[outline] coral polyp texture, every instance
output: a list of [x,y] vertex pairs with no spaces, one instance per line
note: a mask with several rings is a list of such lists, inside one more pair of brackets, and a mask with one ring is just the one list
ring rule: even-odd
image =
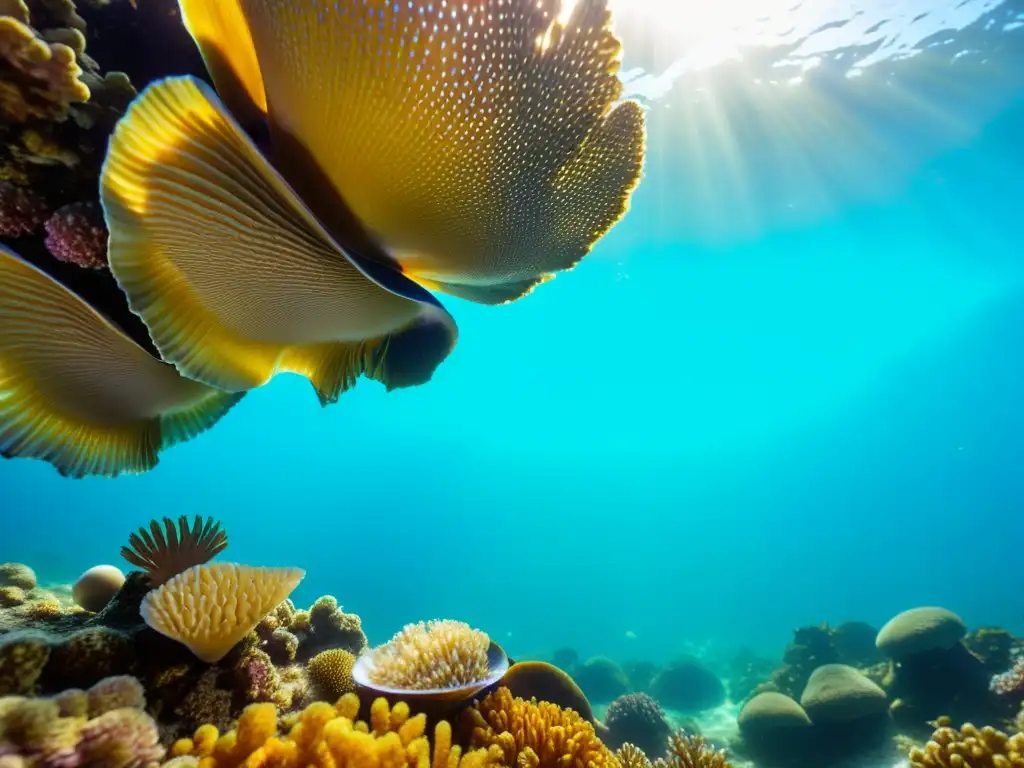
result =
[[459,688],[485,680],[490,672],[489,656],[490,640],[487,634],[462,622],[450,620],[432,620],[406,626],[387,643],[368,651],[365,657],[367,680],[374,685],[389,689],[417,691]]
[[293,568],[263,568],[227,563],[196,565],[176,576],[145,596],[140,608],[142,618],[154,630],[183,644],[200,660],[210,663],[219,661],[253,630],[265,615],[288,597],[304,576],[304,571]]
[[907,753],[912,768],[1019,768],[1024,765],[1024,733],[1008,734],[991,726],[977,727],[970,723],[962,725],[959,729],[952,727],[952,722],[947,716],[935,720],[935,729],[929,741],[922,747],[911,747]]
[[551,703],[532,701],[514,697],[507,688],[501,687],[464,712],[465,722],[471,733],[469,744],[474,749],[500,749],[503,755],[502,765],[524,768],[620,768],[616,757],[601,741],[591,724],[573,710],[563,709]]
[[53,213],[45,223],[46,236],[45,241],[46,248],[57,260],[88,269],[103,269],[107,267],[107,245],[108,233],[99,204],[92,202],[79,202],[63,206]]
[[173,757],[198,757],[207,768],[234,768],[243,764],[248,768],[300,768],[304,766],[360,766],[364,768],[430,768],[478,768],[501,765],[501,750],[475,750],[464,753],[461,747],[453,743],[452,730],[447,720],[435,724],[432,739],[427,734],[427,721],[425,715],[412,715],[407,705],[399,702],[392,707],[381,697],[373,701],[368,722],[357,720],[361,700],[353,694],[347,694],[334,705],[323,702],[313,703],[294,718],[286,733],[278,734],[278,713],[272,705],[252,705],[245,710],[235,728],[223,734],[211,726],[203,725],[189,738],[177,741],[170,750]]

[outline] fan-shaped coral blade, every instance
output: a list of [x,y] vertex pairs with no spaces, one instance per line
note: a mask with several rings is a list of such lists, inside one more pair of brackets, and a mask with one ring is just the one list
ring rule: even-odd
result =
[[342,0],[326,11],[314,0],[240,0],[264,81],[274,160],[330,229],[333,223],[319,200],[339,200],[393,253],[406,273],[426,285],[488,305],[516,299],[554,273],[573,267],[623,215],[639,178],[644,154],[644,114],[635,103],[613,106],[620,97],[620,43],[613,33],[606,0],[578,0],[567,20],[559,21],[563,0],[470,0],[456,3],[378,0]]
[[261,73],[250,33],[239,0],[179,0],[179,6],[185,26],[196,42],[219,95],[239,122],[245,124],[265,117],[267,107]]
[[198,659],[214,664],[221,659],[257,625],[260,620],[291,593],[304,576],[304,570],[292,568],[260,568],[228,563],[217,563],[195,566],[176,576],[160,587],[147,594],[140,609],[143,620],[154,630],[187,646]]
[[75,294],[7,249],[0,247],[0,454],[6,457],[29,457],[48,461],[63,475],[77,477],[92,475],[112,476],[146,471],[157,465],[159,452],[176,440],[187,439],[202,430],[179,428],[200,412],[202,424],[213,424],[237,402],[241,395],[221,392],[181,377],[173,367],[155,359]]
[[295,372],[310,379],[324,403],[333,401],[362,374],[380,380],[389,387],[423,384],[452,349],[457,336],[454,321],[428,292],[391,269],[361,266],[346,256],[254,146],[209,89],[192,78],[173,78],[150,85],[136,100],[115,129],[101,177],[101,195],[110,231],[110,265],[132,308],[146,324],[161,355],[189,377],[227,391],[242,391],[262,385],[279,371]]

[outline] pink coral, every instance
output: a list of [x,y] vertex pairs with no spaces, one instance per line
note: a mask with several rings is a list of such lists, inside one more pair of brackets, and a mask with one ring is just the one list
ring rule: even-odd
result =
[[1024,699],[1024,656],[1017,659],[1012,667],[1007,671],[993,676],[990,682],[990,689],[999,695],[1018,699]]
[[108,232],[99,206],[93,202],[68,204],[57,210],[45,223],[47,235],[45,242],[47,248],[54,257],[61,261],[92,269],[101,269],[107,266],[107,244]]
[[0,181],[0,236],[16,237],[32,233],[44,222],[49,212],[44,202],[35,194],[29,190],[4,181]]
[[102,765],[111,768],[123,768],[129,766],[147,766],[160,764],[165,754],[165,749],[161,746],[157,726],[150,717],[138,709],[123,708],[110,711],[85,723],[82,727],[77,751],[82,765]]

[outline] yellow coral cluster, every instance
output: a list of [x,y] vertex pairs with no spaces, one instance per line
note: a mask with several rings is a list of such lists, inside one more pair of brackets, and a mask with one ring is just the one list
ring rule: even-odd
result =
[[912,768],[1024,768],[1024,732],[1011,735],[987,725],[980,729],[969,723],[965,724],[958,729],[952,727],[951,720],[946,716],[935,721],[936,729],[923,748],[913,747],[907,752]]
[[199,768],[281,768],[357,766],[361,768],[486,768],[501,764],[501,750],[476,750],[463,754],[460,747],[453,744],[450,724],[443,720],[435,726],[433,742],[426,736],[426,716],[411,716],[408,706],[400,702],[391,708],[383,698],[376,699],[371,706],[369,723],[357,720],[360,704],[358,697],[350,692],[333,705],[323,702],[313,703],[299,714],[285,735],[278,735],[278,718],[275,706],[268,704],[255,704],[247,707],[235,728],[221,735],[214,726],[202,725],[191,739],[180,740],[170,749],[173,757],[191,756],[199,758]]
[[393,689],[410,691],[455,688],[474,684],[486,679],[490,671],[488,655],[490,640],[487,634],[462,622],[450,620],[433,620],[406,626],[387,643],[372,650],[365,657],[368,680],[374,685]]
[[76,60],[76,51],[84,50],[84,39],[78,30],[68,29],[70,45],[43,40],[28,24],[28,9],[23,3],[17,3],[17,14],[0,16],[0,115],[12,122],[22,123],[33,117],[58,120],[66,118],[69,104],[90,99],[90,90],[81,80],[82,71]]
[[619,763],[614,754],[600,741],[592,725],[573,710],[561,708],[552,703],[528,701],[514,697],[507,688],[502,687],[493,692],[472,708],[466,710],[465,716],[471,729],[470,746],[476,749],[497,747],[502,751],[504,765],[522,768],[619,768]]

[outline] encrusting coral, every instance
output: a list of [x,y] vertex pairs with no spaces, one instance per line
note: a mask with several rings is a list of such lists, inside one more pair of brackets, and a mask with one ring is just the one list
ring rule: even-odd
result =
[[196,516],[191,526],[187,516],[181,515],[176,523],[165,516],[161,524],[155,520],[150,521],[149,528],[143,527],[129,537],[129,544],[120,550],[123,558],[146,573],[152,587],[159,587],[175,576],[194,566],[206,563],[226,548],[228,544],[227,536],[215,518]]
[[204,768],[234,768],[243,764],[248,768],[299,768],[303,766],[359,766],[363,768],[482,768],[501,764],[502,752],[496,748],[464,752],[452,742],[452,730],[447,720],[436,723],[432,741],[426,734],[427,719],[423,714],[412,716],[407,705],[399,703],[392,707],[381,697],[371,704],[369,722],[356,720],[361,704],[356,694],[346,694],[334,705],[323,702],[313,703],[291,720],[287,733],[278,736],[278,713],[271,704],[250,705],[243,713],[236,728],[221,735],[217,729],[207,724],[198,728],[191,738],[179,740],[171,748],[172,757],[199,757]]
[[165,755],[156,724],[143,710],[145,699],[142,687],[133,677],[105,678],[87,691],[69,690],[51,698],[32,698],[12,697],[0,698],[0,761],[13,768],[75,768],[79,766],[102,766],[106,768],[141,768],[158,765]]

